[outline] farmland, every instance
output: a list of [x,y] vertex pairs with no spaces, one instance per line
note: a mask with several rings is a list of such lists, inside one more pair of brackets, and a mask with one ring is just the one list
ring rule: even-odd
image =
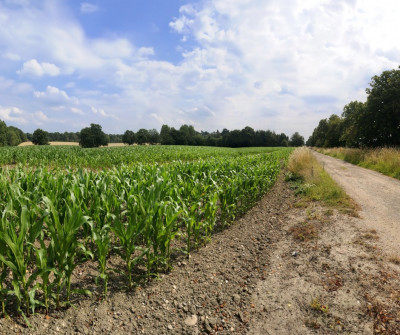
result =
[[[194,250],[210,240],[212,234],[230,225],[233,220],[248,211],[274,183],[291,152],[290,148],[264,148],[234,149],[199,147],[186,147],[142,146],[92,149],[83,149],[75,147],[36,147],[4,148],[0,149],[0,229],[1,301],[3,314],[16,313],[26,317],[37,311],[49,312],[70,305],[72,295],[93,293],[78,282],[73,285],[71,280],[78,265],[88,262],[97,265],[96,282],[102,297],[107,296],[110,273],[116,273],[123,280],[125,288],[132,289],[139,280],[147,280],[172,268],[172,254],[180,253],[188,256]],[[116,270],[109,262],[110,257],[118,258],[123,265]]]

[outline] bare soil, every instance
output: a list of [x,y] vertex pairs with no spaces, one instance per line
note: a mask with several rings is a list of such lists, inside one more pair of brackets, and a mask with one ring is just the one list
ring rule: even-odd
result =
[[[78,297],[74,307],[47,315],[37,314],[30,318],[32,328],[26,328],[20,318],[0,319],[0,333],[9,334],[261,334],[400,334],[400,267],[395,258],[388,259],[378,246],[380,240],[378,231],[362,228],[363,219],[348,216],[314,203],[304,207],[304,201],[298,201],[282,177],[273,188],[255,207],[228,229],[214,235],[211,242],[194,253],[190,259],[178,258],[171,272],[132,292],[126,292],[117,276],[113,277],[109,297],[102,301],[97,294],[89,298]],[[87,288],[94,288],[93,277],[95,263],[78,269],[75,279],[84,282]]]

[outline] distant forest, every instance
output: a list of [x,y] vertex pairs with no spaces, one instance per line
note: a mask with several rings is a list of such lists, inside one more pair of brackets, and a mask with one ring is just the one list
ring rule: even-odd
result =
[[[128,130],[123,134],[104,134],[107,143],[143,144],[180,145],[207,146],[234,147],[252,147],[257,146],[272,147],[301,146],[305,144],[303,136],[296,132],[289,138],[286,134],[282,133],[278,134],[270,130],[255,130],[248,126],[240,130],[232,130],[224,129],[221,131],[209,132],[205,131],[197,132],[192,125],[183,125],[178,129],[167,125],[163,125],[160,132],[155,129],[140,129],[136,132]],[[21,142],[34,140],[34,134],[26,133],[19,129],[14,127],[7,127],[3,121],[0,121],[0,146],[14,146],[20,144]],[[42,137],[45,133],[43,144],[50,142],[81,142],[81,134],[86,128],[79,132],[46,132],[39,129]],[[101,126],[95,125],[99,129],[101,130]]]
[[[203,131],[197,132],[192,125],[182,125],[178,130],[167,125],[163,125],[160,132],[155,129],[140,129],[136,132],[128,130],[123,134],[107,134],[108,143],[142,144],[181,145],[206,146],[241,147],[263,146],[267,147],[284,146],[300,146],[304,145],[304,139],[297,131],[289,138],[286,134],[282,133],[278,134],[273,131],[267,130],[255,130],[250,127],[246,127],[241,130],[236,130],[230,131],[226,129],[222,131],[210,132]],[[73,142],[80,142],[81,132],[66,132],[62,133],[56,132],[48,132],[48,141]],[[27,139],[31,141],[34,136],[27,132]]]
[[372,77],[370,88],[366,88],[367,98],[366,102],[352,101],[344,107],[342,115],[340,116],[333,114],[327,119],[322,119],[314,130],[312,135],[307,141],[307,146],[326,147],[352,147],[356,148],[365,147],[396,147],[400,146],[400,66],[399,69],[384,71],[381,75]]

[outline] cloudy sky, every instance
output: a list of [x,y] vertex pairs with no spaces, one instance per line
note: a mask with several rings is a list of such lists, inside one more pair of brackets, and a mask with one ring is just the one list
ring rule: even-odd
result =
[[126,129],[153,128],[160,129],[162,124],[178,127],[184,123],[193,125],[197,130],[240,129],[247,125],[257,129],[269,129],[288,134],[298,131],[307,138],[320,120],[333,113],[341,114],[344,105],[353,100],[366,100],[365,90],[372,76],[400,65],[400,3],[396,0],[125,0],[95,0],[87,2],[72,0],[0,0],[0,119],[27,132],[40,128],[50,131],[78,131],[92,123],[100,123],[106,133],[123,133]]

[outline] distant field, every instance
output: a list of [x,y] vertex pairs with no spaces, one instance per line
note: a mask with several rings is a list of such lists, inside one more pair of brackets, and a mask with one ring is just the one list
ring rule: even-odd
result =
[[[53,146],[79,146],[79,143],[77,142],[60,142],[56,141],[54,142],[48,142]],[[123,143],[109,143],[108,145],[109,147],[120,146],[127,146]],[[21,145],[18,146],[33,146],[33,143],[29,141],[19,144]]]

